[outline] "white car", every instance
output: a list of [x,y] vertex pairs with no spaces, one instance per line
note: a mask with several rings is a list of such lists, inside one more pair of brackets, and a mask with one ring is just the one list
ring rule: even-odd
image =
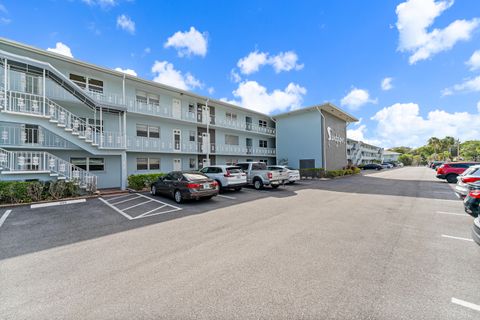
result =
[[300,174],[299,170],[294,169],[290,167],[281,165],[273,165],[268,167],[269,170],[273,170],[282,171],[287,173],[289,178],[288,179],[289,183],[295,183],[295,182],[300,180]]
[[203,168],[199,171],[207,176],[212,179],[217,181],[221,189],[233,189],[237,191],[241,190],[242,187],[247,185],[247,174],[243,172],[241,168],[237,166],[231,165],[212,165]]
[[389,163],[383,163],[381,164],[382,168],[386,169],[390,169],[393,168],[393,165]]

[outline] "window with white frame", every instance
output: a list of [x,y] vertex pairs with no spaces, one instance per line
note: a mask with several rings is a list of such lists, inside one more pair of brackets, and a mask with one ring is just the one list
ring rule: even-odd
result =
[[259,123],[259,127],[263,127],[266,128],[267,126],[267,121],[263,120],[259,120],[258,123]]
[[262,148],[267,148],[267,140],[259,140],[259,147]]
[[148,101],[146,96],[145,96],[138,94],[136,96],[136,100],[138,103],[147,104]]
[[227,135],[229,134],[225,135],[225,144],[228,145],[239,145],[239,137],[234,135]]
[[149,170],[159,170],[160,168],[160,159],[158,158],[149,158]]
[[104,171],[105,169],[105,162],[104,158],[84,157],[74,157],[70,158],[70,163],[82,169],[89,171]]
[[229,121],[236,121],[237,119],[237,114],[232,113],[230,112],[226,112],[226,120]]
[[136,133],[137,137],[148,137],[148,125],[138,124],[136,126]]
[[137,124],[136,127],[136,133],[137,137],[139,137],[160,138],[160,127],[156,126],[151,126],[144,124]]
[[191,113],[195,113],[196,109],[194,104],[190,103],[188,107],[188,112]]
[[136,158],[136,164],[137,170],[148,170],[148,158]]
[[156,126],[148,126],[148,130],[149,138],[160,138],[160,128]]
[[101,94],[103,94],[103,81],[89,78],[88,81],[88,89],[89,91]]
[[83,89],[87,89],[92,92],[103,94],[103,88],[104,84],[103,81],[79,75],[74,74],[70,74],[69,77],[73,82]]

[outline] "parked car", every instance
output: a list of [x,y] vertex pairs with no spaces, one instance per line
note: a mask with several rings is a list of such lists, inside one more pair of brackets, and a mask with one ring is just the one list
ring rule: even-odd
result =
[[247,175],[247,182],[249,185],[253,185],[255,189],[259,190],[264,188],[264,186],[270,186],[273,188],[278,188],[279,186],[288,182],[288,174],[285,172],[273,170],[268,170],[266,164],[262,162],[242,162],[237,164]]
[[457,196],[461,199],[465,198],[469,191],[469,185],[478,181],[480,181],[480,165],[474,165],[465,170],[462,174],[459,175],[457,179],[457,183],[455,187],[455,192]]
[[435,170],[437,170],[439,166],[440,167],[444,162],[442,161],[432,161],[429,165],[429,167]]
[[151,194],[154,195],[160,195],[159,194],[172,197],[178,204],[185,200],[194,199],[198,200],[199,198],[209,199],[219,194],[219,190],[218,183],[214,180],[198,172],[189,172],[173,171],[162,177],[161,177],[156,181],[151,184]]
[[243,172],[241,168],[237,166],[227,165],[214,165],[205,167],[200,170],[201,173],[216,181],[219,185],[220,190],[223,189],[233,189],[237,191],[240,191],[242,187],[247,185],[247,174]]
[[480,245],[480,218],[476,217],[478,218],[474,219],[474,222],[472,230],[472,237],[475,242],[479,245]]
[[464,200],[464,206],[465,212],[466,212],[475,218],[479,216],[480,210],[480,183],[469,184],[469,191],[467,195]]
[[370,164],[366,164],[362,166],[362,169],[367,170],[382,170],[383,168],[380,164],[376,164],[372,163]]
[[300,180],[300,171],[287,166],[279,165],[276,165],[272,166],[268,166],[267,169],[270,170],[284,171],[285,172],[288,174],[288,182],[292,184],[299,180]]
[[394,167],[393,166],[391,163],[383,163],[381,164],[382,168],[386,169],[390,169]]
[[480,164],[480,163],[472,162],[451,162],[449,163],[445,163],[438,167],[436,177],[440,179],[446,179],[448,183],[456,183],[458,175],[462,174],[468,168],[473,165]]

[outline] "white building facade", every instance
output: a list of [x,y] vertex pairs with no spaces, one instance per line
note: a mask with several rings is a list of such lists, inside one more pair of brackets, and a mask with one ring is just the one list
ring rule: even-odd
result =
[[380,147],[371,145],[364,142],[351,139],[347,139],[347,158],[352,164],[357,166],[362,164],[375,163],[381,163],[383,159],[383,154],[384,150]]

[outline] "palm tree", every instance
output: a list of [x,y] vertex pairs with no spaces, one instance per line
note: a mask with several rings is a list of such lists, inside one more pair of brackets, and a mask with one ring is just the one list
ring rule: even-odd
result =
[[440,146],[440,139],[439,139],[435,137],[431,137],[428,141],[428,145],[432,146],[434,150],[435,154],[437,153]]

